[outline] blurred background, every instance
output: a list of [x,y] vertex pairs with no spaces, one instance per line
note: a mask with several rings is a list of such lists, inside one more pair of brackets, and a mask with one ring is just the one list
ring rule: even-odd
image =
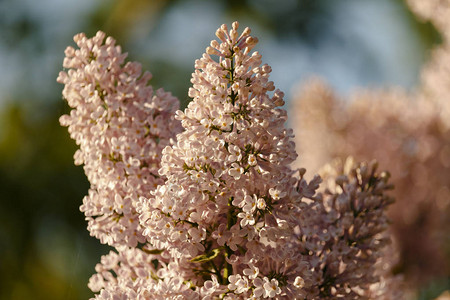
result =
[[[72,36],[81,31],[92,37],[98,29],[115,38],[132,60],[137,60],[154,75],[152,82],[155,88],[163,87],[179,98],[184,108],[188,102],[187,94],[195,59],[200,57],[221,24],[239,20],[242,27],[249,26],[260,42],[256,49],[263,55],[263,61],[273,67],[272,79],[277,87],[285,92],[288,106],[296,84],[315,74],[326,79],[339,94],[345,95],[355,88],[398,86],[413,90],[418,81],[421,67],[428,57],[430,50],[442,40],[432,24],[420,22],[408,9],[402,0],[235,0],[228,1],[174,0],[80,0],[74,1],[52,0],[0,0],[0,299],[87,299],[93,295],[87,287],[87,282],[102,254],[106,254],[110,249],[89,236],[84,219],[79,207],[89,186],[82,169],[73,165],[73,154],[77,148],[65,129],[59,126],[58,117],[69,110],[61,96],[62,86],[56,83],[57,74],[61,70],[65,46],[73,45]],[[448,279],[438,278],[421,288],[418,299],[432,299],[448,288]]]

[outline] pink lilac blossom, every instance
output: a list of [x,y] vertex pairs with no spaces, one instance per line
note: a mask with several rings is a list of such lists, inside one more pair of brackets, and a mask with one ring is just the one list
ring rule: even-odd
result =
[[[124,63],[124,56],[111,38],[104,40],[104,33],[98,33],[92,40],[78,34],[75,39],[80,49],[67,48],[64,66],[70,71],[59,74],[58,81],[66,84],[63,93],[72,109],[70,116],[62,116],[61,122],[80,146],[75,158],[78,164],[84,163],[91,189],[81,208],[86,215],[91,233],[120,251],[104,255],[89,283],[97,299],[333,299],[389,299],[383,275],[375,265],[382,263],[381,254],[388,240],[385,232],[388,222],[384,212],[392,200],[385,193],[389,188],[386,175],[376,175],[374,165],[354,164],[329,167],[325,186],[318,192],[322,180],[318,175],[308,182],[304,179],[305,169],[294,170],[289,166],[297,157],[291,129],[284,128],[288,113],[279,107],[284,104],[282,91],[276,90],[269,78],[271,67],[262,64],[259,52],[251,52],[257,41],[247,28],[239,35],[236,21],[230,31],[224,24],[215,32],[220,41],[212,41],[202,58],[196,61],[189,96],[193,98],[185,112],[176,111],[177,100],[160,90],[155,95],[147,83],[150,75],[141,73],[137,63]],[[180,130],[178,120],[184,128],[172,144],[172,138]]]
[[[272,250],[268,243],[285,243],[286,222],[278,217],[278,212],[285,204],[283,199],[295,192],[292,172],[288,166],[296,157],[291,131],[282,127],[287,118],[286,111],[277,108],[284,104],[283,93],[275,89],[269,78],[271,68],[267,65],[261,65],[261,54],[251,51],[257,41],[247,28],[239,36],[237,21],[230,30],[224,25],[217,30],[216,34],[220,41],[213,41],[202,58],[195,62],[196,69],[192,79],[193,86],[188,93],[193,100],[184,112],[177,112],[177,116],[186,130],[178,136],[176,145],[164,148],[160,175],[167,177],[166,183],[158,187],[151,197],[143,203],[142,223],[149,243],[158,248],[165,249],[173,256],[187,261],[186,275],[199,289],[200,294],[216,296],[224,293],[228,296],[251,297],[255,281],[261,280],[260,296],[274,296],[282,293],[279,285],[287,285],[291,279],[285,278],[283,283],[278,281],[269,264]],[[244,273],[257,269],[257,275],[248,278]],[[274,90],[272,97],[267,94]]]
[[91,277],[88,285],[91,290],[95,292],[101,292],[92,299],[103,300],[128,299],[156,299],[160,300],[171,299],[198,299],[197,295],[190,289],[190,285],[185,283],[178,271],[177,264],[161,254],[152,253],[152,251],[142,250],[134,248],[129,248],[118,253],[112,251],[107,255],[103,256],[100,263],[96,265],[96,272],[98,273]]
[[[316,201],[315,192],[320,181],[318,177],[308,184],[301,178],[300,183],[289,166],[296,158],[291,130],[283,128],[288,115],[278,107],[284,104],[283,95],[268,78],[271,68],[261,64],[261,54],[251,51],[256,43],[247,27],[239,36],[237,21],[230,31],[224,24],[215,32],[220,41],[212,41],[202,58],[196,61],[192,80],[193,86],[188,93],[193,99],[184,113],[178,110],[177,116],[186,130],[177,136],[177,144],[164,148],[160,174],[168,180],[156,189],[148,199],[142,198],[141,223],[149,244],[169,252],[171,256],[183,263],[183,278],[192,284],[200,297],[232,299],[313,299],[319,297],[327,299],[344,293],[350,300],[355,295],[362,295],[377,278],[368,266],[378,260],[378,250],[384,246],[386,240],[372,237],[385,229],[386,221],[383,211],[388,202],[385,198],[382,184],[372,177],[374,186],[365,190],[349,179],[349,193],[357,193],[359,218],[345,218],[347,226],[346,238],[335,237],[346,250],[350,248],[355,258],[344,258],[342,253],[330,255],[323,253],[333,248],[325,247],[312,236],[304,241],[313,247],[306,252],[303,243],[295,242],[301,237],[294,232],[303,224],[298,222],[306,206],[303,197]],[[335,257],[334,268],[342,263],[348,265],[345,275],[332,271],[333,279],[342,277],[341,282],[334,282],[319,266]],[[325,210],[311,212],[311,218],[331,218]],[[326,231],[333,221],[319,223],[310,229]],[[353,224],[353,231],[348,238],[348,232]],[[352,284],[360,289],[353,292]],[[368,174],[361,172],[364,181]]]
[[111,37],[105,38],[104,32],[99,32],[90,40],[83,34],[77,34],[74,39],[79,49],[68,47],[65,52],[66,56],[62,65],[69,70],[60,72],[57,81],[64,84],[63,95],[72,109],[69,115],[63,115],[60,119],[61,124],[68,127],[69,132],[80,148],[75,154],[75,163],[79,165],[84,164],[84,169],[90,183],[91,187],[80,208],[85,213],[88,224],[88,230],[103,243],[118,247],[135,247],[140,243],[145,242],[135,207],[139,197],[148,195],[156,186],[164,182],[164,178],[158,174],[162,149],[168,145],[181,128],[173,115],[179,104],[176,98],[161,89],[154,91],[148,83],[152,75],[148,72],[142,73],[140,64],[135,62],[125,62],[126,53],[122,53],[120,48]]

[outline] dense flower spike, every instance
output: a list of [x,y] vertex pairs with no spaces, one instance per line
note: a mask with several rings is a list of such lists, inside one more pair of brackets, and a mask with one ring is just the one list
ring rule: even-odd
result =
[[162,150],[180,130],[179,122],[175,120],[173,115],[179,104],[177,99],[161,89],[155,92],[148,84],[152,74],[146,72],[141,74],[141,65],[135,62],[125,62],[126,54],[122,53],[120,48],[111,37],[105,38],[104,32],[99,32],[90,40],[80,33],[73,38],[80,49],[69,47],[65,50],[66,57],[62,66],[70,70],[59,73],[58,82],[65,84],[63,95],[72,109],[69,115],[62,116],[60,120],[61,124],[69,127],[69,132],[80,148],[75,155],[75,164],[84,164],[84,170],[91,184],[91,188],[81,207],[89,223],[88,228],[91,234],[99,238],[101,242],[118,247],[136,247],[138,243],[144,241],[136,210],[138,198],[146,195],[165,180],[158,174]]
[[[356,164],[350,157],[345,163],[337,162],[333,165],[328,165],[322,172],[324,183],[319,194],[311,198],[315,200],[309,203],[305,202],[297,213],[298,218],[292,218],[297,222],[299,230],[297,239],[300,252],[305,253],[312,267],[313,283],[310,293],[321,299],[380,299],[385,295],[378,289],[371,289],[372,285],[380,282],[380,275],[377,266],[383,254],[383,248],[390,242],[386,232],[388,221],[384,211],[394,200],[384,193],[393,187],[387,183],[389,177],[387,173],[376,174],[377,164]],[[304,180],[299,180],[299,189],[302,189]]]
[[282,248],[288,229],[283,213],[287,213],[287,199],[295,195],[294,180],[289,165],[296,157],[291,131],[283,127],[287,117],[284,110],[276,108],[284,104],[283,93],[276,89],[271,97],[268,92],[275,90],[273,83],[268,79],[271,68],[267,65],[261,65],[261,55],[257,52],[249,53],[256,43],[247,27],[239,36],[237,21],[229,32],[225,24],[215,33],[221,42],[213,41],[202,58],[195,62],[196,69],[189,94],[193,99],[184,113],[177,111],[177,118],[181,120],[185,131],[178,136],[176,145],[164,149],[160,175],[168,177],[165,185],[160,186],[146,203],[141,219],[148,241],[157,247],[167,249],[173,256],[191,261],[185,277],[201,288],[199,293],[214,295],[224,294],[245,297],[272,297],[283,294],[294,286],[295,278],[280,274],[274,266],[284,263],[288,254],[283,251],[275,251],[273,245]]

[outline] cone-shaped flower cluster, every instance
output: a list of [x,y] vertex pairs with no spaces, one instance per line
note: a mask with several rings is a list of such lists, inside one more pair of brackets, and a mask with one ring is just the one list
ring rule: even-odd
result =
[[158,173],[161,157],[161,151],[180,130],[179,122],[175,120],[173,115],[179,104],[177,99],[162,90],[154,91],[148,84],[152,74],[146,72],[142,74],[140,64],[133,62],[124,63],[126,56],[110,37],[106,38],[104,33],[98,32],[94,38],[88,39],[82,33],[73,37],[79,48],[68,47],[65,52],[66,56],[63,65],[69,71],[59,73],[58,82],[65,84],[63,95],[72,109],[69,115],[62,116],[60,120],[61,124],[69,127],[69,132],[80,148],[75,155],[75,164],[84,164],[84,170],[91,184],[89,195],[84,198],[81,208],[89,222],[88,230],[103,243],[115,246],[126,246],[135,247],[139,243],[144,241],[136,210],[136,204],[139,197],[148,195],[151,190],[164,181]]
[[214,296],[226,292],[250,296],[255,288],[254,296],[262,296],[270,292],[262,286],[271,286],[270,296],[281,294],[280,285],[294,284],[295,278],[284,278],[282,283],[277,280],[277,270],[272,269],[270,263],[281,263],[285,258],[281,252],[275,258],[272,244],[283,245],[288,229],[285,218],[288,208],[288,200],[295,196],[295,180],[288,166],[296,157],[290,131],[283,127],[287,117],[285,111],[276,107],[284,104],[282,92],[276,90],[271,97],[268,92],[275,90],[273,84],[269,79],[270,67],[261,63],[261,57],[257,52],[249,53],[256,43],[247,27],[240,36],[237,31],[237,23],[233,23],[230,33],[224,25],[215,33],[221,42],[213,41],[202,58],[195,63],[196,69],[189,94],[193,99],[184,113],[178,111],[177,118],[181,120],[185,131],[178,136],[176,145],[164,149],[160,175],[167,177],[167,182],[155,190],[154,197],[146,201],[141,220],[147,240],[157,248],[165,249],[187,265],[186,277],[191,279],[195,285],[202,284],[204,278],[216,278],[217,288],[208,289]]
[[[196,61],[189,95],[193,100],[185,111],[174,113],[177,103],[171,95],[158,90],[154,96],[145,72],[142,76],[137,63],[124,64],[124,56],[109,37],[103,45],[104,34],[100,33],[91,40],[79,35],[75,38],[80,50],[68,48],[64,65],[70,71],[61,73],[58,81],[65,84],[64,95],[73,109],[70,116],[64,116],[60,119],[80,146],[75,158],[78,164],[83,163],[92,188],[81,209],[87,216],[91,233],[120,251],[103,256],[89,285],[100,299],[380,299],[386,292],[379,284],[382,280],[375,267],[388,240],[384,234],[387,224],[384,210],[393,200],[384,194],[389,187],[386,176],[376,174],[373,166],[351,164],[346,167],[330,168],[326,178],[326,186],[317,192],[322,179],[317,175],[308,183],[304,178],[305,170],[292,170],[290,165],[297,157],[292,131],[284,127],[288,114],[280,107],[284,104],[283,95],[268,78],[272,68],[261,63],[261,54],[251,51],[257,42],[247,27],[240,35],[236,21],[230,30],[223,24],[216,32],[219,41],[212,41],[202,58]],[[171,140],[179,130],[179,121],[184,129],[171,144]]]

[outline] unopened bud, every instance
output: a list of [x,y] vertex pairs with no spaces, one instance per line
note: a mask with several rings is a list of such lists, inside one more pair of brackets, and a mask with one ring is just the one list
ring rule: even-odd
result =
[[257,43],[257,39],[253,37],[249,36],[250,37],[247,37],[246,41],[245,41],[248,46],[253,45]]
[[236,30],[232,29],[229,34],[232,41],[236,41],[236,40],[238,36],[238,34]]
[[222,24],[220,28],[222,31],[227,32],[228,32],[228,28],[226,24]]
[[220,47],[219,43],[215,40],[212,40],[210,44],[211,47],[216,48],[216,49]]
[[270,73],[272,70],[270,66],[266,64],[262,66],[262,71],[265,73]]
[[304,168],[300,168],[299,171],[300,176],[303,177],[307,170]]
[[348,180],[347,176],[343,175],[341,175],[337,177],[335,181],[337,185],[338,184],[340,186],[344,185],[343,184],[348,182]]
[[242,35],[242,36],[246,36],[250,35],[251,31],[252,30],[248,27],[246,27],[243,32]]
[[209,46],[209,47],[206,48],[206,53],[210,55],[216,55],[218,54],[217,50]]
[[220,28],[218,29],[217,29],[216,33],[215,33],[218,38],[223,42],[226,42],[226,37],[224,31]]

